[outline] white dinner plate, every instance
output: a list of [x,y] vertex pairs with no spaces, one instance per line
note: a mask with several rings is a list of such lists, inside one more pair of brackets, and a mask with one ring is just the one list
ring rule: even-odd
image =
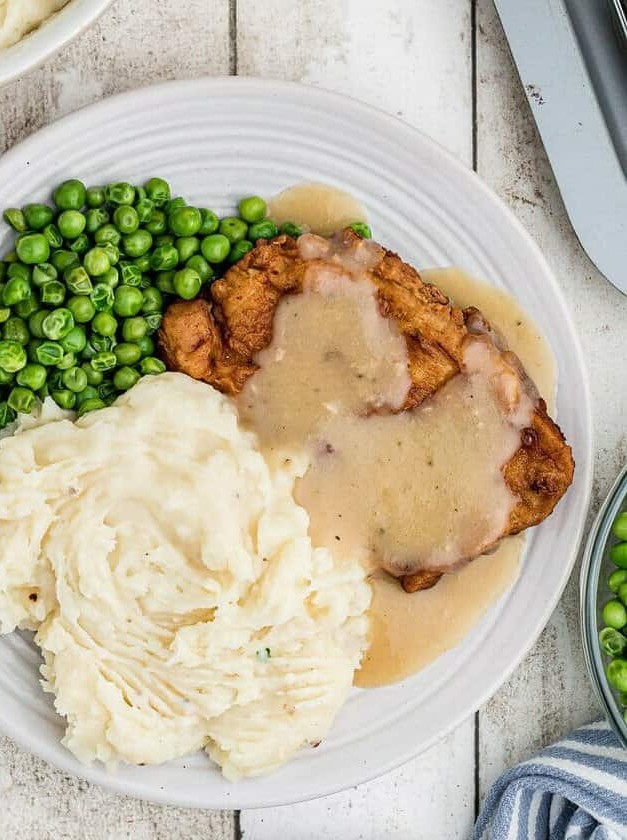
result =
[[[288,83],[232,78],[168,83],[118,96],[84,109],[35,134],[0,159],[0,207],[47,199],[52,187],[64,178],[78,177],[90,184],[122,179],[141,182],[156,174],[168,178],[177,194],[222,213],[233,210],[237,198],[253,192],[268,196],[297,181],[325,181],[350,191],[366,206],[377,239],[418,267],[455,264],[513,293],[548,336],[560,368],[557,402],[560,424],[573,447],[577,465],[574,484],[551,518],[528,534],[528,549],[518,581],[461,643],[425,670],[400,684],[375,690],[354,690],[327,738],[318,749],[305,749],[274,775],[233,783],[227,782],[203,754],[155,767],[122,767],[110,773],[102,765],[82,766],[60,743],[64,725],[38,683],[39,656],[27,639],[16,634],[0,639],[0,727],[24,747],[67,771],[122,793],[166,803],[217,808],[243,808],[285,804],[336,792],[380,775],[416,756],[464,720],[492,695],[522,659],[550,617],[572,569],[586,513],[591,481],[591,411],[582,353],[565,301],[540,251],[516,219],[478,177],[426,137],[396,119],[340,95]],[[8,248],[8,233],[0,244]]]

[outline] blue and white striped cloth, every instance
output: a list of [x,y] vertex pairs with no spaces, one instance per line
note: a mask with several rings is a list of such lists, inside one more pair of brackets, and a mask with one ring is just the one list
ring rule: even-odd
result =
[[475,828],[474,840],[627,840],[627,751],[622,747],[606,721],[580,727],[563,740],[543,750],[537,756],[505,772],[490,789]]

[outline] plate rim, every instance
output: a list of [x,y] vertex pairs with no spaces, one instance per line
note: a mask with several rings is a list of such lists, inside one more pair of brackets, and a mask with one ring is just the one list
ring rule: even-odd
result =
[[458,179],[471,185],[508,223],[542,267],[547,281],[564,318],[564,324],[573,346],[583,386],[580,404],[584,408],[583,427],[587,438],[584,457],[576,464],[582,499],[582,516],[572,540],[572,553],[553,594],[537,618],[527,641],[473,703],[472,708],[454,716],[437,733],[423,741],[419,748],[409,747],[394,759],[376,767],[355,772],[346,783],[320,784],[309,794],[279,796],[261,801],[247,795],[245,804],[238,804],[237,784],[233,785],[233,802],[225,802],[221,793],[219,799],[200,801],[196,798],[174,797],[153,787],[148,792],[131,788],[125,779],[112,773],[103,778],[102,770],[80,764],[68,750],[58,754],[41,742],[12,734],[0,715],[0,731],[29,752],[39,756],[58,769],[120,794],[161,804],[197,808],[253,809],[300,803],[331,795],[378,778],[400,767],[425,752],[448,735],[481,708],[511,676],[540,636],[560,600],[581,549],[581,540],[587,519],[592,489],[594,434],[589,376],[582,347],[566,297],[544,255],[531,235],[505,202],[471,169],[434,139],[401,119],[354,97],[317,86],[288,81],[242,76],[215,76],[160,82],[124,91],[76,110],[41,128],[8,150],[2,157],[2,163],[11,165],[34,138],[44,138],[86,112],[104,111],[109,107],[135,101],[141,97],[159,96],[161,91],[183,90],[188,93],[197,89],[209,97],[224,86],[232,88],[235,96],[244,93],[280,97],[283,92],[302,96],[342,108],[350,107],[374,123],[385,126],[430,150],[443,159]]

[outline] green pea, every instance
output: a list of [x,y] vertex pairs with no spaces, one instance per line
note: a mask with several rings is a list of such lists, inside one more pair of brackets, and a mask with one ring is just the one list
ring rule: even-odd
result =
[[116,388],[121,391],[126,391],[135,385],[140,378],[140,374],[132,368],[124,365],[123,367],[119,368],[114,375],[113,382]]
[[623,692],[627,692],[627,659],[617,658],[609,663],[606,670],[607,677],[612,686],[617,690]]
[[[33,363],[37,363],[38,361],[36,354],[37,348],[43,343],[42,339],[38,338],[31,338],[27,346],[27,357],[29,362]],[[43,315],[47,314],[45,311]]]
[[200,248],[200,240],[194,236],[190,236],[186,237],[179,237],[176,241],[175,246],[179,254],[180,262],[185,263],[193,256],[199,252]]
[[48,313],[46,310],[38,310],[30,316],[28,323],[29,332],[36,338],[44,338],[43,327],[43,320],[47,317]]
[[183,299],[190,300],[197,296],[200,291],[202,284],[200,277],[197,272],[189,268],[185,268],[175,273],[173,282],[176,294]]
[[145,185],[146,194],[149,199],[153,201],[156,207],[163,207],[170,199],[171,193],[169,184],[164,180],[157,177],[152,177]]
[[5,371],[0,367],[0,385],[8,385],[13,384],[15,377],[15,373]]
[[99,277],[105,274],[111,268],[111,264],[108,256],[105,250],[100,247],[94,247],[86,253],[83,259],[83,265],[88,274],[93,277]]
[[620,585],[617,593],[620,600],[627,607],[627,582]]
[[67,336],[74,326],[74,319],[71,311],[67,308],[57,308],[50,312],[42,322],[42,327],[45,337],[53,341],[57,341]]
[[165,294],[175,294],[175,288],[174,290],[173,280],[175,272],[173,269],[168,271],[162,271],[158,273],[155,282],[156,286],[161,293]]
[[110,242],[106,242],[100,246],[106,253],[110,263],[111,267],[116,266],[120,259],[120,252],[117,246]]
[[[139,269],[140,273],[144,273],[150,271],[150,254],[148,253],[133,259],[133,264]],[[140,285],[143,283],[143,277],[140,281]]]
[[22,210],[15,208],[8,208],[3,213],[3,218],[7,224],[9,224],[16,232],[21,233],[27,230],[27,224]]
[[64,284],[58,281],[50,281],[41,288],[40,294],[42,303],[48,305],[57,306],[63,302],[65,297],[66,291]]
[[123,237],[122,244],[123,249],[127,256],[132,257],[138,257],[147,253],[150,249],[152,245],[152,236],[147,230],[139,229],[131,234]]
[[145,314],[149,314],[162,311],[164,306],[163,295],[159,289],[151,286],[143,290],[143,299],[142,312]]
[[12,277],[6,284],[2,294],[2,301],[5,306],[12,306],[30,297],[32,293],[31,287],[28,281],[20,277]]
[[57,270],[51,263],[44,262],[34,267],[32,274],[32,281],[35,286],[40,287],[44,286],[48,282],[56,280],[58,276]]
[[61,213],[57,219],[57,225],[62,236],[67,240],[75,239],[83,233],[86,225],[86,218],[82,213],[77,210],[66,210]]
[[77,354],[82,352],[86,346],[87,342],[87,336],[84,328],[76,324],[60,342],[65,353],[71,352]]
[[57,271],[62,273],[71,268],[78,266],[80,262],[79,258],[77,254],[68,250],[58,250],[51,253],[50,261]]
[[70,250],[77,254],[82,255],[86,253],[89,249],[91,243],[87,235],[84,233],[78,236],[70,245]]
[[46,398],[50,396],[50,392],[47,381],[43,385],[41,388],[37,389],[36,394],[39,400],[43,402]]
[[73,293],[79,295],[87,295],[91,293],[93,289],[90,277],[86,271],[81,265],[64,271],[64,280],[69,290]]
[[174,246],[175,242],[175,237],[170,234],[163,234],[156,237],[153,242],[155,248],[159,248],[165,246]]
[[221,220],[219,228],[219,233],[226,237],[232,245],[246,238],[248,230],[248,225],[241,219],[237,217],[227,217]]
[[278,236],[278,229],[275,223],[269,219],[265,219],[250,226],[248,230],[248,239],[255,243],[256,243],[258,239],[264,239],[268,240]]
[[146,357],[140,361],[140,370],[143,375],[156,375],[165,372],[166,368],[165,364],[160,359],[153,357]]
[[199,232],[202,221],[200,211],[194,207],[183,206],[173,209],[168,216],[168,225],[171,232],[177,237],[186,237],[193,236]]
[[623,569],[627,569],[627,542],[622,542],[613,546],[610,551],[610,559],[615,565]]
[[62,346],[58,343],[54,341],[43,341],[37,348],[35,352],[36,361],[45,366],[55,366],[63,359],[64,353]]
[[158,236],[165,233],[167,229],[167,218],[165,213],[161,210],[157,210],[152,211],[150,218],[145,224],[145,228],[154,236]]
[[166,202],[165,206],[165,210],[167,217],[175,210],[187,206],[187,203],[183,197],[178,196]]
[[108,352],[113,349],[117,342],[115,336],[103,336],[97,333],[92,333],[88,345],[92,346],[94,350],[94,353],[104,352]]
[[95,354],[90,363],[95,370],[103,372],[111,370],[117,366],[117,360],[113,351],[103,351]]
[[365,239],[372,239],[372,234],[371,229],[367,223],[363,222],[354,222],[348,226],[360,236]]
[[8,307],[0,307],[0,324],[4,323],[10,317],[11,313],[11,309]]
[[83,296],[73,296],[67,303],[67,307],[71,312],[76,323],[87,323],[92,320],[96,312],[95,308],[89,297]]
[[161,313],[151,313],[153,314],[146,315],[145,319],[148,326],[148,335],[154,334],[161,324],[162,318],[163,317]]
[[85,402],[88,400],[98,399],[100,398],[98,390],[93,386],[89,385],[76,395],[76,403],[78,408],[83,402]]
[[617,630],[610,627],[604,627],[599,634],[599,642],[602,649],[608,656],[621,656],[627,649],[627,638]]
[[105,402],[100,399],[90,399],[81,403],[80,407],[78,409],[78,417],[81,417],[90,412],[101,409],[106,407]]
[[147,193],[145,187],[141,186],[135,186],[135,197],[136,203],[147,199]]
[[98,208],[105,204],[106,199],[104,187],[95,186],[87,189],[86,192],[86,203],[89,208]]
[[203,284],[210,280],[215,275],[213,270],[205,258],[201,254],[196,254],[189,259],[185,264],[186,267],[195,270],[199,275]]
[[87,374],[80,368],[76,366],[64,371],[63,376],[63,383],[65,388],[75,393],[83,391],[88,384]]
[[105,190],[106,198],[111,204],[120,205],[132,205],[135,199],[135,190],[133,186],[126,182],[116,182],[108,185]]
[[10,251],[4,255],[4,261],[7,265],[8,264],[15,262],[17,259],[17,255],[14,250]]
[[30,282],[32,278],[32,273],[33,269],[31,267],[20,262],[13,262],[8,267],[6,275],[7,279],[16,278],[20,278]]
[[303,231],[302,227],[291,222],[286,222],[281,225],[279,230],[280,234],[286,235],[296,239],[302,235]]
[[228,263],[234,264],[243,258],[248,253],[253,249],[253,243],[247,240],[241,240],[232,246],[228,259]]
[[88,385],[92,386],[96,386],[101,384],[103,380],[103,374],[101,371],[97,371],[93,369],[90,363],[85,362],[81,365],[81,369],[85,372],[87,379]]
[[141,353],[141,357],[153,356],[155,351],[155,343],[150,336],[146,335],[137,342]]
[[104,283],[97,283],[90,296],[91,299],[97,312],[106,312],[112,309],[114,301],[114,291],[111,287]]
[[18,302],[13,308],[14,311],[17,316],[25,320],[29,318],[31,314],[39,309],[39,304],[35,295],[31,295],[31,297]]
[[119,273],[118,269],[113,265],[100,279],[102,283],[104,283],[113,289],[119,284]]
[[54,220],[54,214],[51,208],[43,204],[32,203],[27,205],[23,208],[23,212],[27,227],[32,230],[38,231],[43,229]]
[[35,392],[44,386],[47,378],[47,371],[45,367],[39,364],[32,364],[27,365],[17,373],[16,380],[19,385],[29,388]]
[[620,630],[627,624],[627,610],[624,604],[616,598],[607,602],[603,608],[601,614],[604,624],[615,629]]
[[143,293],[139,288],[131,286],[123,285],[115,289],[114,307],[114,311],[118,316],[126,318],[136,315],[140,312],[143,304]]
[[51,392],[52,398],[59,407],[64,410],[73,410],[76,404],[76,394],[69,390],[65,389],[58,389]]
[[213,211],[205,208],[200,208],[201,220],[201,226],[197,234],[202,237],[215,233],[219,227],[219,218]]
[[616,569],[609,577],[608,584],[610,589],[613,593],[617,593],[621,585],[627,582],[627,569]]
[[54,203],[58,209],[63,211],[72,210],[80,210],[85,204],[87,196],[87,192],[84,184],[80,181],[75,179],[71,179],[63,182],[56,188],[53,194],[53,199]]
[[128,342],[122,342],[124,343],[117,344],[113,351],[116,357],[117,363],[120,365],[132,365],[139,361],[142,355],[140,346],[136,343]]
[[51,223],[43,229],[43,233],[48,241],[51,248],[58,249],[62,248],[63,244],[63,239],[55,223]]
[[62,371],[64,371],[73,367],[77,365],[77,360],[76,355],[72,352],[66,352],[61,359],[57,364],[57,368]]
[[0,403],[0,428],[4,428],[16,419],[15,413],[5,400]]
[[23,345],[27,345],[30,338],[30,334],[27,325],[24,320],[18,317],[10,317],[4,324],[2,331],[2,335],[5,340],[17,342]]
[[136,316],[134,317],[125,319],[122,326],[122,336],[125,342],[137,342],[147,334],[148,327],[144,318],[140,316]]
[[86,231],[91,234],[93,234],[100,228],[109,221],[110,217],[108,212],[102,207],[94,208],[87,211],[86,216]]
[[218,233],[205,237],[201,243],[201,249],[203,257],[210,263],[217,264],[223,262],[227,258],[230,251],[230,242],[228,238],[222,234]]
[[124,262],[121,265],[122,284],[130,286],[139,286],[142,279],[142,273],[138,267],[132,263]]
[[238,205],[238,211],[241,217],[245,222],[250,223],[258,222],[264,219],[267,213],[267,206],[265,201],[259,196],[252,196],[241,199]]
[[155,248],[150,259],[150,266],[153,271],[167,271],[175,268],[179,263],[179,254],[176,248],[171,245],[162,245]]
[[145,197],[136,202],[135,209],[140,224],[144,225],[149,222],[152,217],[155,207],[154,202],[150,199]]
[[114,212],[113,221],[117,228],[124,234],[132,234],[139,228],[140,222],[137,211],[131,206],[118,206]]
[[94,237],[96,244],[100,245],[104,245],[108,243],[118,246],[122,239],[122,235],[113,224],[108,223],[105,224],[95,232]]
[[19,259],[24,263],[28,265],[46,262],[50,255],[50,245],[46,237],[41,233],[30,233],[21,235],[17,240],[16,245],[16,252]]
[[108,312],[103,311],[96,314],[92,322],[92,329],[101,336],[108,337],[114,336],[117,330],[117,320]]
[[106,405],[111,405],[116,400],[119,393],[112,381],[104,381],[98,388],[98,396],[104,401]]
[[34,406],[37,398],[31,389],[19,386],[15,386],[11,391],[7,400],[8,405],[17,413],[30,414]]
[[627,541],[627,511],[624,511],[617,516],[613,524],[612,531],[616,538],[622,541]]
[[23,368],[27,363],[27,356],[26,351],[20,343],[14,341],[0,340],[0,366],[6,373],[15,373]]

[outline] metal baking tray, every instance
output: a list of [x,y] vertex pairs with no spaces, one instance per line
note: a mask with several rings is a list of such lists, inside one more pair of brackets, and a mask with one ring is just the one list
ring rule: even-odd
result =
[[627,53],[617,39],[608,3],[604,0],[494,0],[568,213],[578,238],[591,259],[610,282],[627,295]]

